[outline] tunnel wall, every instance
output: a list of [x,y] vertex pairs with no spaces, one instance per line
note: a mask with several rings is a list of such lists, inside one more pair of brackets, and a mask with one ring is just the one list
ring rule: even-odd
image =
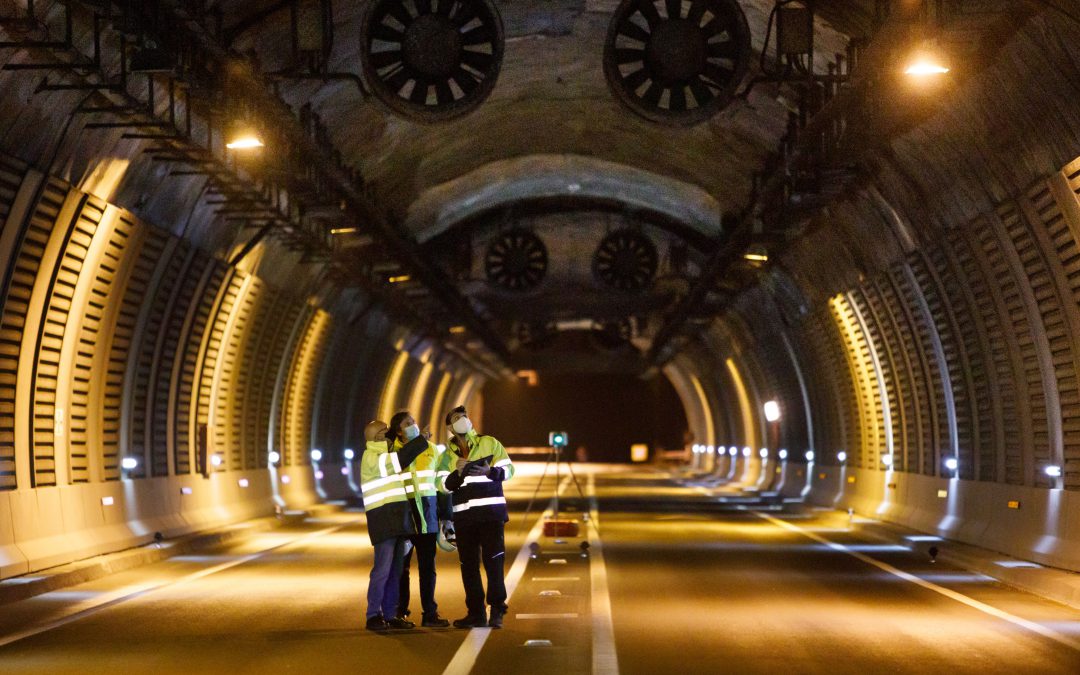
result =
[[[1080,87],[1080,26],[1041,15],[1022,28],[987,70],[951,92],[932,119],[867,154],[867,174],[808,226],[761,285],[777,300],[773,309],[758,301],[739,305],[723,323],[730,328],[715,349],[721,354],[739,354],[761,372],[785,411],[809,402],[812,431],[791,461],[811,479],[807,495],[814,503],[840,506],[1027,559],[1074,570],[1080,567],[1080,347],[1080,118],[1074,113]],[[778,333],[788,335],[805,380],[805,393],[770,382],[793,366],[772,348],[739,349]],[[747,337],[729,327],[757,321]],[[785,486],[786,494],[802,493],[798,481]],[[1049,475],[1046,467],[1060,467],[1061,477]],[[814,451],[814,464],[806,466],[806,451]],[[802,423],[784,418],[782,426]]]

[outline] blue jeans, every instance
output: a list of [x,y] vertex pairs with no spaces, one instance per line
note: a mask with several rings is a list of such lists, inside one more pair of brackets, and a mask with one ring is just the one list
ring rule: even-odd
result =
[[399,584],[403,563],[405,538],[395,536],[374,545],[374,563],[370,575],[367,596],[367,608],[366,617],[369,618],[380,615],[387,619],[395,617],[399,592]]

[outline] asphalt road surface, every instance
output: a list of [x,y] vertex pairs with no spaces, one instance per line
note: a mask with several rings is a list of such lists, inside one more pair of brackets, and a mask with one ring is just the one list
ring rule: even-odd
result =
[[[537,511],[549,506],[556,482],[548,475],[532,514],[523,515],[539,479],[540,466],[524,465],[507,490],[513,514],[507,529],[507,568],[511,610],[503,630],[420,630],[381,635],[363,631],[364,599],[371,556],[362,513],[347,510],[70,588],[0,607],[0,673],[395,673],[849,673],[1080,673],[1080,612],[1004,586],[987,577],[931,561],[922,551],[880,538],[835,512],[793,504],[777,507],[738,497],[732,490],[695,487],[666,473],[622,467],[584,466],[577,471],[581,492],[564,478],[561,506],[583,525],[582,536],[555,540],[541,536]],[[438,592],[441,613],[452,620],[465,614],[456,555],[440,553]],[[414,570],[413,609],[419,614]]]

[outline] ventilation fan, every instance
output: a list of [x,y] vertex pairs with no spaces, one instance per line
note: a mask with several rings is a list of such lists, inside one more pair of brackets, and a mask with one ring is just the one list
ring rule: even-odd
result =
[[637,230],[623,229],[611,233],[602,240],[593,258],[593,270],[596,277],[607,286],[626,291],[641,291],[650,286],[656,274],[658,262],[658,254],[656,248],[650,239]]
[[423,122],[433,122],[455,118],[476,108],[491,93],[501,66],[504,46],[504,36],[501,18],[492,0],[370,0],[361,22],[361,61],[365,79],[378,99],[396,113]]
[[736,0],[623,0],[616,10],[609,26],[603,61],[605,76],[612,91],[622,103],[636,113],[652,121],[672,125],[689,125],[703,122],[727,106],[747,70],[750,58],[750,33],[744,13]]
[[489,281],[509,290],[522,291],[531,289],[538,285],[546,274],[548,263],[547,249],[537,235],[531,231],[523,229],[512,229],[501,234],[489,245],[485,257],[485,271]]

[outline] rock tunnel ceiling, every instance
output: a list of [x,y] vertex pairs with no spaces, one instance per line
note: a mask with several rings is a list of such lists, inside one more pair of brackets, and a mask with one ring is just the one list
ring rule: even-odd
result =
[[[476,400],[483,383],[525,369],[667,376],[678,394],[697,447],[784,448],[793,460],[928,481],[956,479],[988,486],[1080,490],[1079,290],[1080,25],[1063,2],[817,2],[812,57],[792,51],[776,69],[776,4],[767,0],[641,3],[592,0],[474,3],[496,12],[485,18],[458,17],[486,59],[467,56],[436,18],[410,37],[407,24],[460,11],[453,3],[160,2],[0,4],[0,202],[0,494],[158,478],[190,490],[186,477],[306,467],[314,451],[339,462],[367,418],[407,407],[435,429],[449,404]],[[722,32],[664,62],[645,46],[604,61],[609,38],[646,29],[678,35],[645,17],[721,16],[737,7],[745,17],[749,57],[729,83],[704,72],[710,52],[730,57]],[[656,82],[691,82],[656,94],[645,80],[629,91],[670,110],[723,100],[692,124],[667,124],[619,99],[610,70],[619,60],[651,68]],[[919,89],[899,71],[912,51],[931,45],[953,66],[950,76]],[[398,44],[363,72],[364,22],[377,14]],[[470,59],[475,96],[444,78]],[[370,92],[381,75],[401,85],[391,106]],[[262,150],[225,149],[243,130],[260,137]],[[770,399],[784,412],[778,426],[761,415]],[[414,84],[391,71],[408,60]],[[440,101],[456,109],[441,120]]]

